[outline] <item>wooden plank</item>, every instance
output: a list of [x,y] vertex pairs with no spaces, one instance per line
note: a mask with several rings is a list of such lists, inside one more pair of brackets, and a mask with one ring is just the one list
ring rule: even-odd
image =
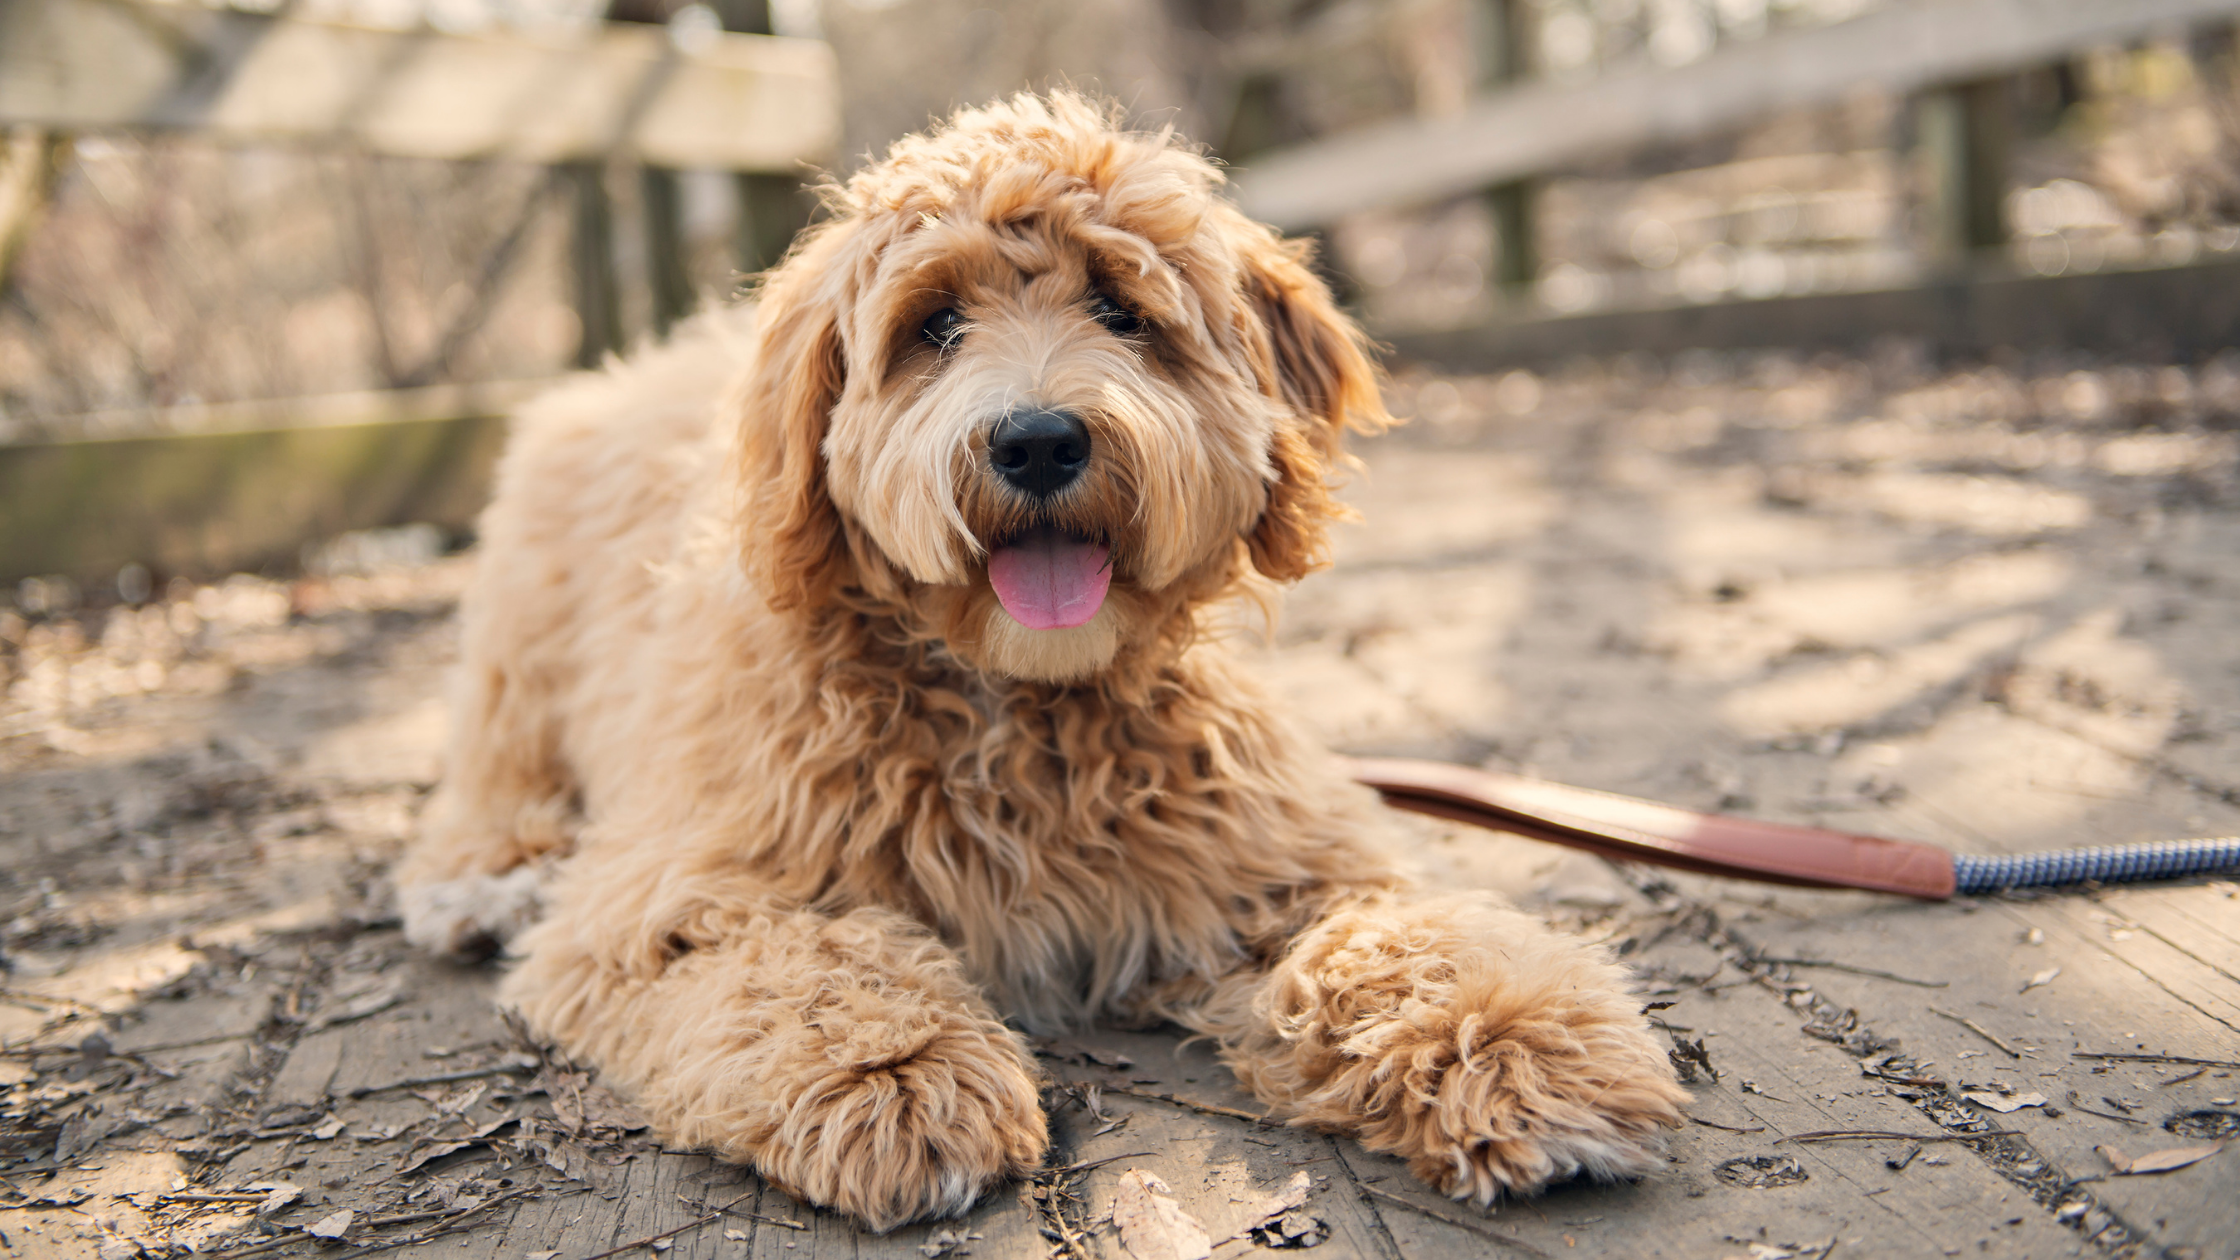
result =
[[[305,541],[359,529],[427,521],[457,532],[470,528],[487,495],[488,478],[505,438],[504,407],[521,390],[467,391],[448,389],[421,398],[365,396],[328,403],[306,400],[307,426],[0,446],[0,582],[52,573],[105,582],[125,563],[146,564],[158,574],[213,574],[270,566],[292,568]],[[283,403],[243,407],[209,417],[213,422],[269,416],[290,406]],[[368,415],[411,416],[414,403],[453,403],[459,412],[375,420]]]
[[573,33],[492,36],[365,28],[303,19],[131,0],[0,0],[0,121],[78,130],[133,128],[201,131],[233,143],[284,142],[355,145],[397,156],[561,163],[623,151],[664,166],[783,171],[826,156],[840,133],[836,78],[830,48],[816,41],[708,32],[680,47],[661,27],[604,26]]
[[1927,0],[1883,8],[1845,22],[1730,45],[1689,66],[1624,71],[1577,83],[1539,83],[1484,98],[1452,119],[1400,121],[1261,156],[1236,175],[1237,196],[1248,213],[1294,231],[1326,224],[1344,215],[1383,206],[1419,204],[1636,147],[1702,136],[1790,109],[1832,104],[1863,88],[1898,92],[2028,68],[2096,43],[2124,39],[2240,11],[2234,0]]
[[1379,329],[1379,336],[1405,358],[1459,370],[1505,370],[1516,366],[1556,364],[1580,355],[1632,353],[1670,354],[1692,349],[1786,348],[1845,352],[1889,338],[1917,341],[1936,354],[1979,356],[2011,350],[2092,351],[2156,361],[2203,359],[2240,342],[2240,262],[2227,253],[2190,266],[2029,277],[1972,276],[1916,287],[1607,311],[1551,318],[1503,316],[1455,330]]
[[[2126,1052],[2231,1059],[2240,1037],[2198,1009],[2202,981],[2180,957],[2150,952],[2119,957],[2114,951],[2151,938],[2109,941],[2129,916],[2090,917],[2102,907],[2121,912],[2136,901],[2162,908],[2182,901],[2192,912],[2232,922],[2231,901],[2212,888],[2104,891],[2094,901],[2072,896],[1990,904],[1980,910],[1924,907],[1898,915],[1869,911],[1769,922],[1762,935],[1768,952],[1835,959],[1945,984],[1933,991],[1832,971],[1798,970],[1832,1001],[1856,1007],[1878,1032],[1895,1036],[1937,1076],[1965,1085],[2006,1084],[2019,1093],[2042,1092],[2052,1105],[2000,1114],[1981,1108],[1984,1119],[2021,1131],[2035,1152],[2066,1179],[2087,1179],[2084,1188],[2130,1230],[2165,1249],[2210,1248],[2240,1236],[2240,1161],[2214,1160],[2163,1176],[2111,1177],[2096,1148],[2107,1144],[2132,1157],[2199,1142],[2163,1129],[2164,1122],[2240,1092],[2240,1071],[2207,1069],[2189,1078],[2190,1066],[2078,1060],[2076,1053]],[[2016,1052],[2016,1058],[1950,1016],[1969,1019]],[[2057,966],[2061,971],[2042,986],[2029,983]]]

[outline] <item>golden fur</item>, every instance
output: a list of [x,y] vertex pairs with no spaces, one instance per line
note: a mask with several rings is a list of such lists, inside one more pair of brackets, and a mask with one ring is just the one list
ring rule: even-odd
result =
[[[1035,1068],[1019,1034],[1099,1021],[1173,1021],[1216,1038],[1241,1081],[1287,1115],[1403,1156],[1433,1186],[1480,1203],[1570,1174],[1641,1175],[1682,1094],[1612,962],[1485,898],[1420,895],[1369,846],[1381,808],[1284,720],[1197,621],[1212,607],[1319,563],[1343,429],[1385,424],[1363,341],[1292,246],[1221,201],[1215,169],[1167,136],[1129,133],[1082,99],[1062,94],[970,110],[856,175],[747,311],[709,317],[661,348],[554,392],[524,412],[502,469],[465,615],[463,681],[448,775],[398,876],[413,939],[460,953],[509,935],[516,960],[501,993],[537,1030],[635,1092],[668,1139],[713,1151],[877,1229],[965,1209],[989,1183],[1036,1167],[1048,1145]],[[1070,630],[1026,630],[1004,612],[986,576],[989,548],[1034,523],[1110,546],[1111,593],[1092,621]],[[1038,505],[992,474],[987,433],[1007,410],[1028,403],[1080,413],[1096,452],[1078,483]],[[1123,336],[1090,315],[1093,294],[1123,304],[1143,325]],[[954,347],[918,333],[946,305],[968,321]]]

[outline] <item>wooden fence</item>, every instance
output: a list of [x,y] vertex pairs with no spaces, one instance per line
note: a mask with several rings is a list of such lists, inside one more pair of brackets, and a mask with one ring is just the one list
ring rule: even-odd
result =
[[773,262],[805,216],[796,188],[804,164],[829,159],[840,130],[837,77],[830,49],[821,42],[725,31],[680,38],[662,26],[609,23],[561,35],[457,35],[424,30],[383,30],[151,0],[0,0],[0,125],[26,125],[63,133],[115,130],[191,131],[222,143],[279,144],[451,160],[504,159],[555,166],[573,190],[576,300],[583,335],[576,361],[587,366],[621,345],[612,216],[603,188],[610,163],[635,164],[644,182],[654,321],[663,328],[688,308],[692,294],[676,277],[680,238],[674,173],[687,167],[733,171],[740,181],[737,261],[750,273]]
[[[807,215],[798,189],[805,164],[830,160],[841,126],[832,51],[820,42],[730,30],[679,37],[663,26],[607,23],[574,33],[481,35],[377,29],[153,0],[0,0],[0,127],[29,127],[54,137],[110,131],[182,131],[225,144],[287,146],[454,160],[504,159],[549,165],[571,193],[574,299],[582,334],[575,361],[589,366],[623,343],[609,178],[634,172],[640,182],[651,311],[658,328],[686,313],[694,297],[683,278],[680,170],[727,170],[737,181],[736,267],[750,273],[775,261]],[[178,435],[0,446],[0,582],[54,572],[97,581],[128,562],[186,574],[291,563],[302,541],[345,530],[428,520],[457,530],[469,527],[502,437],[502,415],[523,389],[489,384],[188,410],[141,418]],[[738,25],[767,25],[766,6],[725,4]]]
[[1921,141],[1936,182],[1929,195],[1937,242],[1949,256],[2003,243],[2007,136],[1988,88],[2003,76],[2057,63],[2091,46],[2134,40],[2240,16],[2240,0],[1905,0],[1835,24],[1780,32],[1724,46],[1690,65],[1617,71],[1566,84],[1534,80],[1521,53],[1524,29],[1521,0],[1478,0],[1482,93],[1455,118],[1400,120],[1257,156],[1236,176],[1236,193],[1247,212],[1293,231],[1317,229],[1360,210],[1428,204],[1477,190],[1488,196],[1500,257],[1500,280],[1519,286],[1534,277],[1532,204],[1535,181],[1607,157],[1712,135],[1789,110],[1831,105],[1864,88],[1921,97]]

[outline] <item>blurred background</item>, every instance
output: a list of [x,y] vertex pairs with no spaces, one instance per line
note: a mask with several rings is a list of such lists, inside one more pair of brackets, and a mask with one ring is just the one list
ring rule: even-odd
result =
[[1231,167],[1238,197],[1255,215],[1320,238],[1330,280],[1403,362],[1497,372],[1584,356],[1767,348],[1945,357],[2088,351],[2211,367],[2240,327],[2240,67],[2230,0],[1016,0],[245,0],[228,8],[138,0],[0,0],[0,581],[50,576],[104,585],[125,564],[162,578],[302,564],[304,544],[352,529],[426,522],[454,541],[468,528],[506,407],[553,376],[662,333],[691,310],[732,299],[813,212],[804,184],[839,174],[950,109],[1018,89],[1070,85],[1118,99],[1144,127],[1175,126]]

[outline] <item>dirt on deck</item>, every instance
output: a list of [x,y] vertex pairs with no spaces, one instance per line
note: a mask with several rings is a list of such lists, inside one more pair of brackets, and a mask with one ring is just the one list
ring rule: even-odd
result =
[[[1423,822],[1415,854],[1435,879],[1496,888],[1612,946],[1635,965],[1695,1094],[1664,1173],[1636,1185],[1573,1185],[1483,1214],[1432,1196],[1399,1165],[1342,1140],[1268,1124],[1205,1050],[1163,1035],[1099,1032],[1043,1047],[1057,1147],[1041,1176],[993,1191],[966,1219],[871,1237],[706,1157],[661,1150],[623,1100],[518,1037],[488,1003],[494,972],[429,962],[403,948],[381,876],[436,775],[461,559],[353,576],[174,587],[139,607],[79,608],[59,585],[29,586],[0,626],[0,1251],[27,1256],[351,1256],[401,1247],[468,1260],[637,1256],[1156,1257],[1315,1248],[1332,1257],[2240,1256],[2240,889],[2227,879],[1920,904],[1864,895],[1807,893],[1623,867],[1517,838]],[[1268,676],[1341,749],[1453,758],[1684,804],[1999,852],[2240,832],[2240,362],[2190,371],[2097,363],[1930,371],[1912,363],[1696,357],[1583,365],[1550,378],[1401,376],[1391,394],[1413,424],[1371,443],[1336,566],[1299,587],[1265,650]]]

